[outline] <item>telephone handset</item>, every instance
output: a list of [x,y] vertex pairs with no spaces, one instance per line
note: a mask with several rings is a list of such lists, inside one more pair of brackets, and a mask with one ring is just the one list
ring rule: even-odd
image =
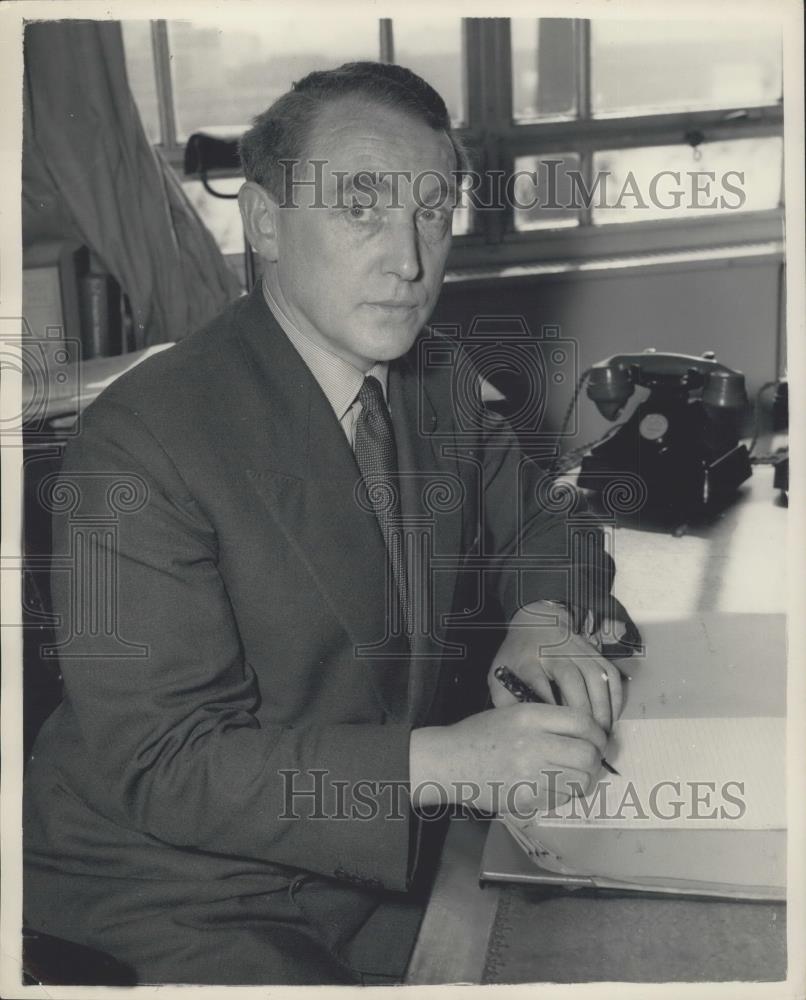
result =
[[616,355],[593,366],[588,373],[587,393],[607,419],[614,420],[633,393],[636,385],[667,393],[689,393],[701,390],[703,405],[707,407],[736,409],[745,407],[748,402],[743,374],[718,363],[710,351],[700,357],[681,354],[659,353],[649,350],[643,353]]
[[641,478],[647,507],[685,518],[721,501],[751,475],[748,451],[738,440],[739,422],[748,404],[744,375],[718,362],[712,352],[697,356],[649,351],[643,353],[615,355],[594,365],[587,373],[587,394],[605,418],[615,422],[638,385],[649,389],[649,397],[638,405],[624,425],[583,459],[579,483],[584,487],[602,491],[625,473]]

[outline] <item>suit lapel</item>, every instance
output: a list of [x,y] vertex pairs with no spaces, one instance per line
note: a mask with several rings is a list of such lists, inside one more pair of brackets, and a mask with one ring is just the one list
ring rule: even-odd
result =
[[325,394],[267,308],[259,285],[245,302],[240,330],[247,360],[257,375],[258,404],[265,414],[248,449],[247,478],[258,491],[271,514],[311,574],[334,615],[342,622],[358,655],[366,660],[377,695],[388,714],[396,718],[404,717],[407,700],[406,643],[397,636],[386,640],[385,585],[386,550],[374,513],[362,508],[354,497],[359,474],[350,446]]

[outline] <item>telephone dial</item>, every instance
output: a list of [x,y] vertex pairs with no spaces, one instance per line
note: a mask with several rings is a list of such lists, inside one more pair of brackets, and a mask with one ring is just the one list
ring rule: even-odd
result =
[[649,395],[617,431],[592,448],[582,461],[578,485],[598,492],[605,489],[625,472],[641,477],[646,491],[645,508],[684,519],[706,509],[721,505],[752,473],[747,447],[739,443],[739,426],[748,402],[743,374],[718,363],[712,351],[698,356],[656,352],[651,348],[643,353],[615,355],[594,365],[587,373],[587,394],[605,418],[615,422],[638,385],[649,389]]

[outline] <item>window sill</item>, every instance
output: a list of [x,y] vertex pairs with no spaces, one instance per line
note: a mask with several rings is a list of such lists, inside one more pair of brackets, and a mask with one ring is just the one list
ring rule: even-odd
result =
[[459,271],[467,269],[573,261],[583,262],[601,259],[672,253],[775,242],[783,242],[784,224],[783,209],[749,212],[727,217],[721,215],[689,220],[654,221],[516,232],[510,232],[498,243],[486,243],[478,236],[455,237],[449,259],[449,269]]
[[677,271],[739,265],[764,261],[783,261],[784,247],[782,240],[769,242],[683,250],[674,252],[636,254],[584,260],[555,260],[518,264],[507,264],[449,269],[444,282],[451,287],[460,286],[483,285],[493,282],[516,282],[538,279],[563,280],[611,276],[646,272],[650,270]]

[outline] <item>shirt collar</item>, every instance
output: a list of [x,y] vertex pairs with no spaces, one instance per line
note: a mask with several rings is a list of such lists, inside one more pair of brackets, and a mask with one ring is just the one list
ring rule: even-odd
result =
[[262,288],[265,300],[274,317],[306,364],[327,398],[338,420],[341,421],[354,402],[366,376],[373,376],[380,382],[384,397],[387,401],[388,362],[378,362],[368,372],[364,373],[342,358],[302,333],[282,309],[263,279]]

